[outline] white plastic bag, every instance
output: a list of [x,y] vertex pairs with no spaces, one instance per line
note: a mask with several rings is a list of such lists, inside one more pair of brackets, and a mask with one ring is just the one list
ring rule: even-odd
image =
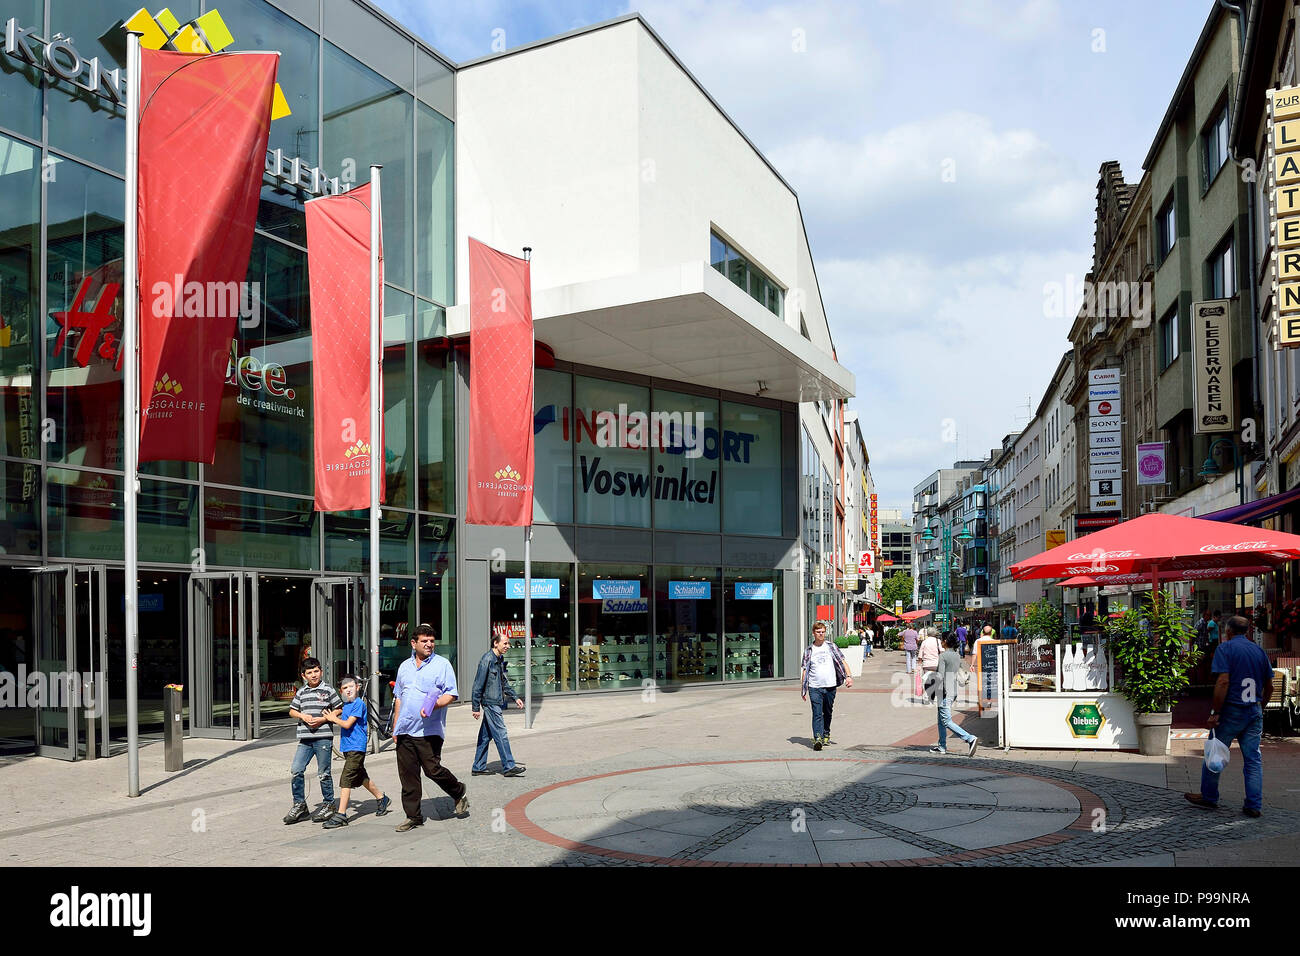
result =
[[1211,735],[1206,741],[1204,749],[1204,762],[1207,769],[1216,774],[1220,773],[1227,767],[1230,757],[1230,749],[1214,736],[1215,732],[1211,731]]

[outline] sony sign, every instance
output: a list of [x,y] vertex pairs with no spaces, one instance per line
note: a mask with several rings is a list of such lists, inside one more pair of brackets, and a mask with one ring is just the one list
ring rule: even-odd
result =
[[85,60],[73,46],[69,39],[58,33],[51,41],[37,35],[34,28],[24,28],[19,26],[16,18],[10,18],[5,25],[4,53],[9,56],[36,69],[54,79],[63,79],[91,94],[109,99],[115,107],[124,103],[121,69],[106,70],[96,56]]

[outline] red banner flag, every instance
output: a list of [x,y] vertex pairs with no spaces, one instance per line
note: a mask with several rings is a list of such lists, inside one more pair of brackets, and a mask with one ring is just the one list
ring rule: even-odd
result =
[[176,460],[212,463],[230,346],[240,314],[255,314],[253,293],[246,283],[267,146],[278,53],[192,55],[146,49],[141,51],[138,222],[140,302],[140,461]]
[[467,521],[473,524],[519,526],[532,525],[534,472],[533,433],[534,352],[529,262],[497,251],[471,238],[469,244],[470,324],[470,396]]
[[[370,508],[370,468],[373,461],[380,461],[380,501],[384,496],[382,413],[379,441],[370,436],[370,327],[371,187],[368,183],[341,195],[311,200],[305,203],[310,290],[314,408],[315,510],[322,511],[360,510]],[[379,290],[383,284],[381,240]]]

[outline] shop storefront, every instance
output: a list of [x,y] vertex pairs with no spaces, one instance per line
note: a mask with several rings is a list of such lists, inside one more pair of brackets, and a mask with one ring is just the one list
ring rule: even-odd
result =
[[[445,307],[454,300],[452,68],[392,25],[355,3],[291,4],[292,15],[263,0],[169,4],[179,27],[204,16],[195,28],[211,41],[228,30],[232,49],[280,50],[280,84],[290,113],[272,122],[264,184],[237,338],[231,343],[214,465],[164,462],[143,466],[139,502],[140,723],[143,734],[161,732],[163,685],[184,684],[186,732],[241,740],[283,728],[302,658],[320,656],[333,678],[364,668],[365,575],[369,558],[366,514],[323,514],[313,511],[311,331],[303,202],[348,186],[372,163],[384,164],[386,507],[382,514],[381,670],[393,670],[410,650],[405,637],[419,620],[439,627],[439,651],[456,660],[455,367],[445,336]],[[0,749],[75,758],[94,751],[118,753],[125,740],[121,315],[124,183],[121,20],[141,8],[137,0],[23,0],[5,8],[6,47],[0,48],[0,614],[0,668],[54,677],[73,673],[102,684],[99,707],[0,708]],[[199,197],[201,184],[177,183]]]

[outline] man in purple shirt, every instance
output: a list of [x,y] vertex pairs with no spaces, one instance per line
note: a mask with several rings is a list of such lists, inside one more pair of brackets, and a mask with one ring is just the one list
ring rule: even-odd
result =
[[402,833],[423,825],[424,820],[420,808],[422,794],[421,771],[455,800],[455,813],[462,817],[468,814],[467,788],[441,762],[441,752],[445,737],[446,707],[458,698],[455,674],[448,660],[434,654],[435,634],[431,625],[421,624],[415,628],[411,641],[413,655],[399,669],[394,688],[393,736],[397,742],[397,759],[403,806],[407,819],[395,829]]

